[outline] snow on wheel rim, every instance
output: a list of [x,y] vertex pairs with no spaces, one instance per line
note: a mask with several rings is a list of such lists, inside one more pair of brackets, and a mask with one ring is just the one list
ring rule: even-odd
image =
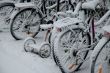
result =
[[[56,55],[59,55],[58,57],[59,57],[60,59],[59,59],[60,62],[62,67],[63,67],[63,68],[66,72],[73,72],[74,71],[74,69],[73,70],[70,70],[65,67],[69,67],[66,65],[66,66],[62,66],[62,65],[64,65],[64,61],[63,60],[61,60],[62,56],[58,54],[60,54],[62,53],[65,54],[64,57],[66,58],[66,57],[69,57],[69,55],[66,56],[66,53],[64,53],[64,51],[62,49],[58,48],[58,45],[57,48],[56,47],[54,48],[55,50]],[[70,69],[72,69],[72,65]],[[59,39],[55,40],[58,41]],[[57,41],[55,44],[58,43]],[[59,49],[58,51],[57,48]],[[56,49],[55,48],[56,48]],[[59,51],[60,50],[60,51]],[[74,61],[74,60],[73,60]]]
[[29,37],[25,39],[24,44],[24,49],[26,52],[30,52],[35,49],[29,46],[37,43],[36,42],[32,37]]
[[42,58],[46,58],[50,56],[51,52],[51,47],[49,43],[43,43],[40,48],[40,49],[39,53]]
[[[62,36],[61,36],[62,34],[61,34],[60,37],[56,39],[54,44],[57,44],[55,45],[54,49],[57,56],[58,56],[60,62],[62,67],[66,72],[72,72],[75,71],[79,65],[79,64],[78,65],[75,63],[75,60],[76,58],[72,56],[73,54],[71,51],[74,51],[72,50],[73,49],[71,45],[73,44],[68,41],[68,37],[65,38],[65,43],[62,43],[63,44],[63,46],[61,45],[60,47],[56,45],[60,45],[61,44],[61,41],[60,41]],[[66,43],[65,50],[63,46],[64,46],[64,44]],[[67,36],[69,36],[70,34],[67,34]],[[71,41],[72,41],[72,38],[71,38]],[[66,43],[67,40],[68,42]],[[63,47],[62,49],[61,46]],[[64,40],[62,40],[64,42]],[[68,60],[68,62],[66,62]],[[74,33],[73,36],[74,36]],[[66,60],[64,61],[64,60]],[[60,43],[59,43],[60,42]],[[67,44],[68,44],[68,45]],[[63,66],[62,66],[63,65]]]

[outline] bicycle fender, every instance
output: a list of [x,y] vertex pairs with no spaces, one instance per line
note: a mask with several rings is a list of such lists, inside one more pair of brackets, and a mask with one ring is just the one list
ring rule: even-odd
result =
[[96,58],[98,53],[104,45],[105,44],[106,44],[109,39],[110,38],[104,37],[102,37],[102,38],[95,47],[91,55],[91,61],[94,61]]

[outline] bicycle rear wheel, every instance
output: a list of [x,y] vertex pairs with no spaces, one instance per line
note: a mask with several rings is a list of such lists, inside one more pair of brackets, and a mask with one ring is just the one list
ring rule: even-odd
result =
[[13,20],[12,19],[10,30],[12,35],[16,40],[20,40],[25,38],[28,37],[34,37],[38,34],[40,27],[41,21],[41,17],[42,17],[40,13],[38,12],[33,8],[27,8],[22,10],[18,13],[17,13]]
[[[60,35],[55,39],[54,46],[54,52],[55,58],[54,56],[56,64],[59,65],[60,68],[63,73],[70,73],[75,71],[79,69],[83,63],[81,58],[84,58],[82,59],[85,60],[87,56],[88,52],[89,51],[86,51],[78,55],[79,56],[80,56],[82,57],[76,61],[77,55],[77,51],[78,53],[77,49],[79,48],[77,48],[79,45],[80,47],[82,43],[84,47],[85,44],[85,46],[90,45],[90,36],[88,34],[84,34],[84,31],[78,28],[74,29],[72,30],[74,31],[71,31],[69,30]],[[76,44],[79,43],[80,43],[80,45]],[[77,47],[72,47],[74,46],[72,45],[76,46]],[[79,36],[76,36],[77,35]]]

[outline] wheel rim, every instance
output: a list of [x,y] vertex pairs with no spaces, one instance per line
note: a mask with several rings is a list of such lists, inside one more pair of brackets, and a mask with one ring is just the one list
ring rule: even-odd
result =
[[[82,35],[82,33],[80,29],[76,30],[78,29],[74,30],[73,32],[69,31],[68,31],[67,35],[66,33],[64,38],[64,35],[62,35],[59,41],[58,43],[57,41],[58,45],[58,49],[56,51],[57,53],[55,54],[57,54],[61,64],[63,68],[66,72],[71,72],[75,71],[82,62],[80,59],[77,61],[77,62],[81,62],[77,64],[76,62],[77,57],[75,57],[73,56],[73,52],[72,52],[74,48],[73,49],[73,44],[76,44],[74,43],[78,44],[76,42],[74,37],[77,37],[75,35],[77,34],[80,36]],[[83,59],[85,55],[85,51],[84,53],[81,53],[80,56],[83,55],[84,55],[83,57]],[[85,45],[88,45],[88,41],[89,43],[88,39],[86,44],[85,42]],[[83,39],[86,39],[84,37]],[[79,34],[77,33],[81,33]],[[78,37],[80,38],[82,37],[80,37]],[[87,39],[87,36],[86,38]],[[83,40],[84,41],[86,40]]]
[[27,39],[24,44],[24,48],[26,52],[33,52],[31,51],[35,48],[30,47],[30,45],[35,45],[36,43],[34,39]]
[[9,17],[13,11],[14,10],[14,6],[4,6],[0,8],[0,19],[2,24],[9,24]]
[[39,31],[40,19],[39,15],[35,13],[37,13],[35,10],[34,12],[31,10],[27,10],[25,11],[24,11],[16,16],[16,18],[13,22],[13,24],[12,28],[11,28],[13,33],[15,36],[16,37],[20,39],[24,39],[24,38],[28,37],[32,36],[31,37],[35,36],[35,34]]
[[45,44],[41,46],[40,51],[40,56],[44,58],[46,58],[50,56],[51,48],[49,44]]
[[[104,45],[104,46],[100,51],[97,56],[94,66],[94,70],[93,73],[105,73],[105,71],[108,73],[109,72],[110,72],[110,61],[109,63],[110,59],[110,40],[108,43]],[[107,72],[107,71],[108,71],[108,72]]]

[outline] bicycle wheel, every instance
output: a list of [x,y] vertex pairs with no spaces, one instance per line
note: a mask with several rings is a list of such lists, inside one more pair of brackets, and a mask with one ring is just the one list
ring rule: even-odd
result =
[[25,39],[24,44],[24,50],[27,52],[33,52],[34,48],[30,47],[30,45],[35,45],[36,43],[35,39],[32,38],[32,37],[28,37],[30,38]]
[[38,33],[40,28],[41,20],[41,14],[34,9],[32,8],[27,8],[23,10],[22,10],[18,13],[16,15],[12,21],[11,20],[11,25],[10,30],[12,35],[16,40],[20,40],[25,38],[28,37],[35,37]]
[[[82,61],[83,58],[83,60],[86,59],[88,52],[88,51],[82,53],[77,55],[78,51],[79,50],[77,50],[80,45],[80,48],[82,48],[84,46],[91,45],[90,44],[90,36],[88,34],[84,33],[85,32],[81,29],[77,28],[76,29],[72,29],[74,30],[72,31],[69,30],[60,35],[55,39],[54,48],[54,53],[56,56],[55,55],[56,61],[58,64],[60,68],[63,73],[69,73],[73,72],[77,70],[81,67],[81,66],[83,62]],[[77,57],[79,57],[80,55],[80,58],[77,59]],[[81,47],[82,44],[83,46]]]
[[39,54],[42,58],[46,58],[50,56],[51,52],[51,47],[49,43],[43,43],[40,48]]
[[[0,22],[2,23],[1,26],[2,28],[4,25],[5,24],[9,24],[10,20],[9,22],[9,18],[15,7],[14,3],[8,2],[3,2],[5,3],[0,3]],[[3,25],[2,26],[2,24],[3,24]]]
[[[97,53],[95,50],[97,49],[99,48],[95,48],[93,52],[93,53],[96,52],[96,55],[94,56],[96,56],[92,62],[91,67],[91,73],[110,73],[110,40],[106,41],[104,44],[98,45],[99,47],[102,46]],[[102,43],[105,41],[100,42]]]

